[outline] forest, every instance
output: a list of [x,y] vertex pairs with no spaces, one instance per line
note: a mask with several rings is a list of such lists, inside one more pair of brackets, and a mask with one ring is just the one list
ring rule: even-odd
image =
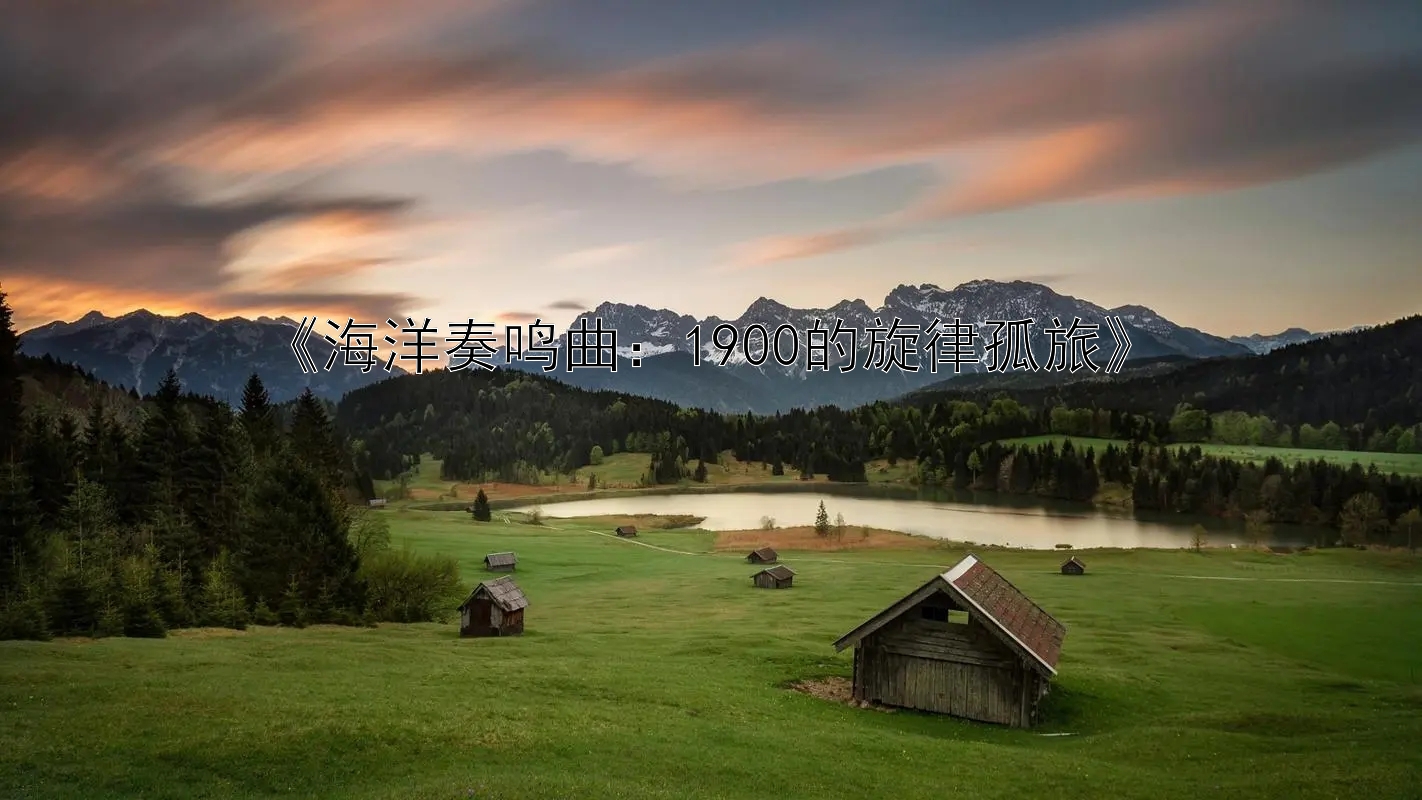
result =
[[[1421,314],[1369,329],[1335,334],[1284,347],[1259,356],[1187,362],[1177,367],[1125,380],[1087,379],[1055,385],[1026,386],[1010,390],[1015,398],[1033,407],[1061,406],[1127,409],[1167,417],[1184,401],[1211,413],[1231,411],[1262,415],[1292,429],[1333,422],[1348,431],[1348,449],[1365,449],[1375,430],[1416,425],[1422,405],[1422,318]],[[999,389],[978,381],[965,390],[955,390],[951,382],[914,394],[908,401],[923,406],[954,399],[988,401]],[[1293,446],[1307,446],[1294,439]]]
[[[547,474],[566,475],[589,463],[595,451],[651,453],[644,485],[705,479],[705,465],[729,450],[739,460],[844,482],[864,482],[869,461],[914,462],[913,483],[1087,501],[1114,484],[1136,509],[1245,518],[1256,533],[1276,522],[1334,527],[1346,543],[1412,544],[1422,501],[1422,480],[1318,460],[1286,466],[1275,458],[1256,464],[1208,456],[1180,444],[1219,442],[1417,451],[1422,431],[1414,418],[1349,411],[1341,422],[1291,411],[1286,421],[1236,409],[1213,411],[1178,402],[1165,413],[1063,403],[1058,395],[1033,403],[1001,394],[981,401],[945,397],[844,408],[824,407],[771,415],[725,415],[607,391],[587,392],[527,372],[436,372],[398,377],[354,391],[333,407],[307,392],[286,406],[272,405],[258,375],[251,376],[239,407],[185,391],[171,372],[148,397],[107,387],[62,364],[17,357],[9,309],[0,295],[0,591],[0,636],[35,637],[81,632],[151,635],[190,625],[345,623],[435,618],[459,591],[457,566],[444,559],[390,551],[381,516],[364,512],[377,480],[398,479],[423,452],[440,458],[446,481],[537,483]],[[1049,433],[1124,441],[1099,450],[1072,444],[1005,445],[1001,440]],[[50,403],[22,404],[24,381],[62,393]],[[1355,392],[1322,379],[1298,396]],[[1349,348],[1333,340],[1335,370]],[[1341,398],[1325,408],[1353,408]]]

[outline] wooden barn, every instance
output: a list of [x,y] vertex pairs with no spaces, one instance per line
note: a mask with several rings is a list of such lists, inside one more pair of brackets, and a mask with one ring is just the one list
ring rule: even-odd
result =
[[937,576],[835,642],[836,651],[854,646],[853,695],[855,700],[938,713],[1015,727],[1029,727],[1037,721],[1038,705],[1053,679],[1066,628],[989,567],[970,554],[952,569]]
[[615,531],[616,535],[620,537],[635,537],[637,534],[637,530],[635,526],[628,525],[616,527]]
[[777,562],[778,558],[778,554],[773,548],[767,547],[763,547],[755,550],[747,555],[746,560],[750,563],[759,563],[772,564]]
[[486,555],[484,562],[486,571],[507,572],[516,571],[516,555],[512,552],[503,552],[501,553],[493,553]]
[[759,588],[774,589],[791,588],[795,572],[783,565],[778,565],[760,571],[752,576],[754,585]]
[[1085,571],[1085,564],[1073,556],[1061,564],[1060,570],[1063,575],[1082,575]]
[[524,628],[524,612],[528,605],[526,597],[510,575],[480,583],[459,608],[461,615],[461,636],[476,637],[517,635],[522,633]]

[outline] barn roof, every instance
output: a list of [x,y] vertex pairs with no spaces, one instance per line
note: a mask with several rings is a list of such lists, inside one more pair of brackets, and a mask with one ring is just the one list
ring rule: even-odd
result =
[[835,643],[836,651],[855,644],[936,593],[943,591],[965,608],[976,612],[981,621],[1010,647],[1049,674],[1054,675],[1066,629],[1063,625],[1035,604],[1004,578],[973,555],[969,555],[950,570],[935,577],[910,594],[847,634]]
[[527,598],[511,577],[506,576],[496,579],[482,582],[476,586],[469,596],[459,608],[461,611],[470,604],[481,589],[486,591],[492,601],[505,612],[511,612],[526,608],[528,604]]
[[762,559],[769,560],[774,560],[778,558],[776,551],[770,547],[763,547],[752,551],[752,554]]
[[766,573],[778,580],[783,580],[791,578],[795,575],[794,571],[784,565],[777,565],[761,570],[758,574]]
[[1063,567],[1073,562],[1080,566],[1084,567],[1084,563],[1082,562],[1074,556],[1072,556],[1062,563]]
[[502,552],[500,553],[493,553],[486,555],[484,560],[486,565],[491,567],[508,566],[516,565],[516,555],[512,552]]

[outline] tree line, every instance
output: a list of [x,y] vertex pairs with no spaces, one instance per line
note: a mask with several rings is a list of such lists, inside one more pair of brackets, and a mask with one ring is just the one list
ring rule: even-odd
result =
[[391,549],[384,518],[363,508],[372,486],[360,445],[340,435],[323,404],[307,390],[284,416],[270,401],[258,375],[249,379],[240,408],[185,391],[171,370],[152,393],[121,416],[99,401],[80,408],[25,406],[10,309],[0,293],[0,599],[0,638],[46,638],[53,635],[162,636],[167,630],[198,625],[242,628],[249,624],[364,624],[385,619],[432,618],[447,611],[461,588],[455,562]]
[[[1341,526],[1340,508],[1355,493],[1374,493],[1390,524],[1416,504],[1418,479],[1376,476],[1359,484],[1356,469],[1316,461],[1286,470],[1275,460],[1255,467],[1224,459],[1170,455],[1178,446],[1206,440],[1244,443],[1266,433],[1281,442],[1287,428],[1265,416],[1205,411],[1184,404],[1162,415],[1101,408],[1033,407],[1001,395],[986,403],[946,399],[926,405],[881,402],[853,409],[826,407],[766,415],[720,413],[682,408],[658,400],[576,389],[543,377],[514,371],[429,373],[395,379],[352,392],[339,404],[338,421],[360,435],[381,478],[394,478],[424,451],[442,460],[444,480],[536,482],[546,473],[569,475],[613,452],[651,453],[646,485],[704,479],[705,465],[729,450],[740,461],[766,463],[775,475],[792,468],[806,477],[823,475],[834,481],[864,481],[870,460],[914,461],[919,484],[968,486],[1089,502],[1106,483],[1117,483],[1137,498],[1137,508],[1230,516],[1255,511],[1252,484],[1267,482],[1272,493],[1280,482],[1311,486],[1307,498],[1271,509],[1278,521]],[[1005,447],[999,440],[1049,433],[1125,440],[1131,447],[1091,451],[1076,445],[1061,448]],[[1306,439],[1315,431],[1329,443],[1341,427],[1327,423],[1315,428],[1305,423],[1296,431]],[[1398,426],[1381,434],[1403,446],[1417,430]],[[1012,469],[1000,474],[1004,458]]]

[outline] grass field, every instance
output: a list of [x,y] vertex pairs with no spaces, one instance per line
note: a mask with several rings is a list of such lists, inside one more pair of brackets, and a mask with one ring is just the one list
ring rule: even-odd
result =
[[1041,729],[1009,730],[923,714],[851,708],[784,688],[790,681],[851,674],[850,653],[834,654],[833,640],[963,555],[953,547],[781,553],[799,575],[790,591],[753,590],[739,553],[715,552],[715,534],[692,530],[645,530],[636,543],[603,535],[612,520],[554,520],[555,527],[471,522],[466,515],[391,509],[396,541],[459,557],[470,582],[485,552],[514,549],[520,557],[517,579],[531,600],[523,637],[460,640],[456,624],[184,632],[164,640],[0,642],[0,795],[9,798],[183,797],[510,798],[972,797],[977,798],[1417,797],[1422,766],[1422,571],[1416,558],[1347,550],[1278,556],[1243,552],[1086,552],[1087,576],[1060,577],[1054,553],[994,551],[983,556],[1069,627],[1059,674]]
[[[1200,446],[1203,454],[1244,461],[1262,462],[1273,456],[1287,465],[1320,459],[1345,466],[1357,462],[1365,469],[1375,464],[1380,472],[1407,475],[1422,475],[1422,454],[1370,452],[1214,444],[1204,443],[1197,445],[1177,445],[1178,449]],[[1052,442],[1059,446],[1068,437],[1079,447],[1090,446],[1100,450],[1111,444],[1121,447],[1128,446],[1127,441],[1088,437],[1070,437],[1059,435],[1045,435],[1001,440],[1004,445],[1028,444],[1034,446]]]
[[[597,491],[622,491],[642,489],[641,480],[650,466],[650,454],[624,452],[606,456],[602,464],[578,468],[575,480],[570,481],[567,476],[542,475],[539,484],[516,484],[493,482],[480,484],[449,481],[440,477],[441,461],[426,454],[407,479],[409,499],[418,503],[471,501],[480,489],[493,501],[561,495],[580,495],[586,493],[590,476],[597,477]],[[721,454],[720,463],[707,463],[707,479],[704,485],[685,478],[680,485],[687,487],[719,487],[801,483],[799,472],[786,466],[784,475],[771,475],[770,465],[759,462],[740,462],[728,451]],[[913,462],[899,462],[891,467],[883,459],[866,463],[866,475],[871,483],[905,483],[914,472]],[[385,495],[395,485],[395,481],[376,481],[377,494]],[[827,483],[827,477],[820,474],[813,482]]]

